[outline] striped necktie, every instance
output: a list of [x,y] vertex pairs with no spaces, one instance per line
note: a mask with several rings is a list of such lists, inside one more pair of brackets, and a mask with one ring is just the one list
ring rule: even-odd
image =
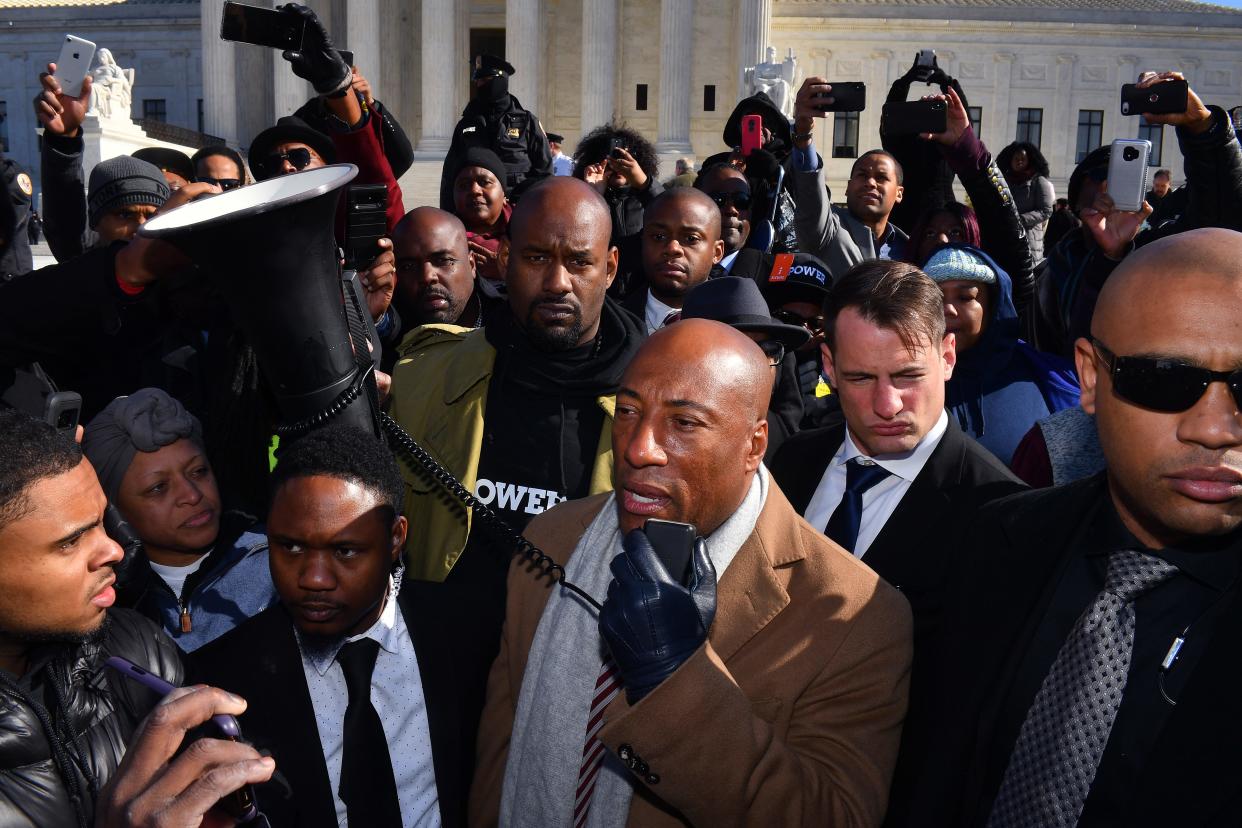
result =
[[620,678],[611,655],[606,655],[593,692],[575,798],[573,821],[575,828],[585,826],[595,785],[606,748],[597,736],[603,725],[603,712],[621,689]]

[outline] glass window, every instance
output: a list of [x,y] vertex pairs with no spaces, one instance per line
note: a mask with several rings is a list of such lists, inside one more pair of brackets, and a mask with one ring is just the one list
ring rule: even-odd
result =
[[0,100],[0,150],[7,153],[10,149],[8,128],[7,121],[7,101]]
[[1042,108],[1019,108],[1017,119],[1016,142],[1028,142],[1041,149],[1042,129],[1042,120],[1043,112]]
[[205,133],[204,123],[204,114],[203,99],[199,98],[197,101],[197,131],[201,133]]
[[1140,115],[1140,123],[1137,138],[1149,140],[1152,146],[1149,158],[1149,166],[1158,167],[1162,165],[1163,133],[1163,124],[1150,124]]
[[161,122],[166,122],[166,99],[143,99],[143,119]]
[[713,112],[716,108],[716,87],[714,84],[704,85],[703,102],[703,108],[704,112]]
[[981,138],[982,107],[973,106],[968,108],[968,117],[973,131],[977,138]]
[[832,158],[856,158],[858,153],[859,112],[835,112],[834,117],[833,141]]
[[1097,110],[1079,110],[1077,138],[1076,163],[1082,162],[1089,153],[1099,147],[1102,141],[1103,111]]
[[648,84],[636,84],[636,98],[635,109],[638,111],[646,111],[648,104]]

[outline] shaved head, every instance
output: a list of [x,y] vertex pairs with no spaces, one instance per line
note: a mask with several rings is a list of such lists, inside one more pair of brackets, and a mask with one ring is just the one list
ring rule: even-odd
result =
[[767,446],[767,411],[772,384],[768,360],[758,345],[746,335],[720,322],[689,318],[656,331],[638,351],[621,381],[613,429],[614,475],[619,521],[623,532],[642,526],[649,517],[694,524],[701,535],[710,534],[735,512],[745,498]]
[[472,325],[477,319],[479,312],[478,302],[474,300],[474,266],[468,250],[465,225],[454,215],[434,207],[425,206],[414,209],[404,216],[391,233],[397,274],[396,299],[402,317],[414,324],[443,323]]
[[704,191],[690,187],[678,187],[665,191],[656,197],[644,210],[645,220],[655,215],[661,210],[671,208],[680,211],[697,208],[702,209],[708,216],[707,228],[713,240],[719,238],[720,232],[719,211],[716,204]]
[[[1105,283],[1097,303],[1091,329],[1093,341],[1078,339],[1075,355],[1082,386],[1082,407],[1096,418],[1101,447],[1107,462],[1110,494],[1122,520],[1141,542],[1155,548],[1231,532],[1242,525],[1242,407],[1224,382],[1212,381],[1185,410],[1159,410],[1181,404],[1185,368],[1232,372],[1242,370],[1242,244],[1242,234],[1224,229],[1204,229],[1175,235],[1146,246],[1127,257]],[[1122,388],[1139,401],[1121,395],[1114,386],[1114,371],[1132,383]],[[1158,407],[1143,406],[1145,392]]]
[[534,346],[546,351],[561,351],[591,342],[597,334],[606,291],[617,272],[618,250],[610,245],[612,226],[610,211],[602,196],[586,183],[573,177],[551,177],[539,183],[523,194],[509,221],[507,243],[503,243],[499,254],[505,271],[510,309]]
[[670,307],[680,308],[688,291],[707,280],[714,264],[725,256],[725,247],[721,239],[721,211],[713,200],[702,191],[692,188],[681,187],[665,191],[650,203],[645,210],[642,237],[643,266],[651,294]]

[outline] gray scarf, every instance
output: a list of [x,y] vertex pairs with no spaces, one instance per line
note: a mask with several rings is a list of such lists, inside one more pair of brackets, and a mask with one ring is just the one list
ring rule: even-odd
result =
[[[575,793],[594,687],[600,671],[606,646],[600,636],[596,611],[567,590],[553,589],[534,636],[519,696],[502,790],[500,825],[571,826]],[[610,561],[623,550],[613,494],[582,536],[566,566],[566,577],[602,603],[611,580]],[[708,551],[719,580],[753,530],[768,493],[768,471],[761,465],[740,508],[707,539]],[[587,825],[591,828],[626,825],[634,784],[633,777],[616,756],[606,751],[591,800]]]

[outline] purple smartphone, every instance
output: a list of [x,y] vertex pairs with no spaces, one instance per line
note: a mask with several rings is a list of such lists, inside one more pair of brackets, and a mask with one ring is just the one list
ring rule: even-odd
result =
[[[119,656],[112,656],[105,661],[106,665],[163,697],[176,688],[162,678],[146,670]],[[252,787],[247,785],[223,798],[219,803],[232,817],[243,823],[254,818],[258,814],[257,803]],[[212,717],[210,721],[217,731],[220,738],[232,741],[241,741],[241,730],[235,717],[225,714],[219,714]]]

